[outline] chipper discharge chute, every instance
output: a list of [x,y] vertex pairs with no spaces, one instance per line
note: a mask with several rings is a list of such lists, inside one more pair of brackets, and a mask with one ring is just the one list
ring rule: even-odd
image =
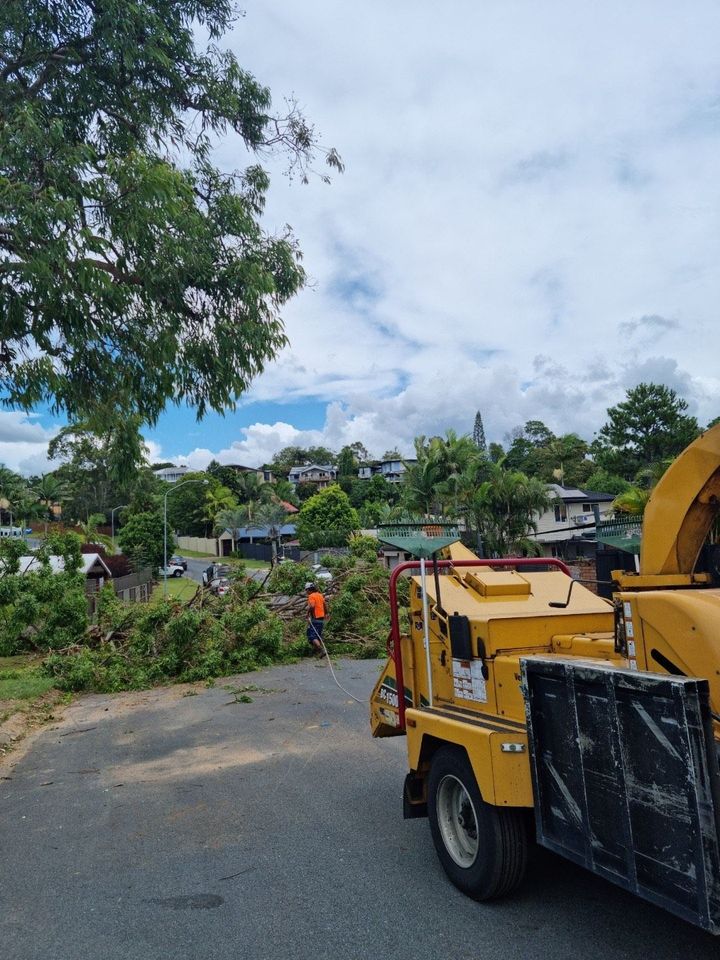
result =
[[[403,799],[405,817],[428,817],[435,849],[449,878],[465,893],[481,901],[509,893],[523,877],[530,838],[708,931],[720,933],[720,774],[717,766],[720,737],[720,549],[709,546],[709,535],[720,514],[720,424],[691,444],[656,486],[645,515],[639,573],[614,571],[615,591],[612,602],[600,598],[571,577],[567,566],[553,558],[481,560],[456,541],[418,555],[407,535],[419,536],[414,529],[379,535],[420,558],[398,565],[390,581],[391,619],[390,656],[370,699],[373,736],[406,735],[409,760]],[[398,578],[409,576],[409,606],[401,626],[397,600]]]

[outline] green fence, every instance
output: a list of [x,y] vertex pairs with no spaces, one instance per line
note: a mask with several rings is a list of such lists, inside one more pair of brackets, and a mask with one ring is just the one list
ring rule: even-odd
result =
[[632,554],[639,554],[642,535],[642,517],[624,517],[598,523],[596,527],[596,537],[598,541]]

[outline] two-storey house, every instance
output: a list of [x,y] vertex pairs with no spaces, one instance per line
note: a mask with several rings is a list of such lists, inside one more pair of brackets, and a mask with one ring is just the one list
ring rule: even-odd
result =
[[537,533],[531,537],[542,546],[544,556],[558,557],[570,561],[594,557],[596,548],[596,523],[610,518],[613,512],[611,506],[615,496],[611,494],[563,487],[557,484],[549,484],[547,489],[552,501],[549,509],[541,514],[537,522]]
[[390,459],[370,462],[361,466],[358,471],[358,479],[369,479],[374,476],[379,475],[383,476],[386,481],[392,483],[397,483],[401,482],[406,469],[406,464],[412,464],[417,461],[414,459]]
[[313,464],[309,465],[295,466],[290,469],[288,477],[289,482],[295,486],[301,483],[311,483],[321,489],[335,482],[337,475],[336,469],[330,465],[322,465]]

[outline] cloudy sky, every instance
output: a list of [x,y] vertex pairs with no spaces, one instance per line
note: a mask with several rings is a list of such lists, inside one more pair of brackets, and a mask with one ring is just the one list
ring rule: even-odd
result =
[[[322,143],[338,147],[347,169],[329,185],[289,183],[275,167],[266,223],[273,231],[290,222],[300,241],[312,283],[283,313],[291,345],[257,382],[237,412],[196,423],[191,410],[170,410],[147,435],[153,456],[202,467],[212,458],[259,465],[287,443],[340,445],[360,439],[377,456],[394,445],[409,453],[414,435],[471,431],[476,410],[481,410],[488,439],[501,441],[507,431],[533,417],[557,432],[575,431],[590,439],[628,387],[647,380],[668,384],[685,397],[702,424],[720,413],[719,329],[716,314],[720,300],[720,56],[720,6],[714,2],[531,2],[507,0],[369,0],[351,5],[325,0],[245,0],[245,15],[227,41],[244,65],[271,88],[277,104],[293,93],[320,131]],[[0,419],[0,442],[8,465],[37,470],[54,423],[43,415],[28,419],[7,412]],[[217,145],[217,162],[231,170],[246,162],[240,144],[228,138]]]

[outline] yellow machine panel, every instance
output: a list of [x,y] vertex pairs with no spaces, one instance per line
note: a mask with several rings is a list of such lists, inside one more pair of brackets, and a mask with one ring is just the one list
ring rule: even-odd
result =
[[[516,559],[482,561],[458,542],[445,549],[445,561],[413,561],[405,623],[393,618],[392,652],[371,697],[371,723],[374,736],[406,735],[409,767],[404,790],[405,817],[428,816],[437,853],[451,881],[475,899],[504,895],[522,879],[528,842],[526,811],[534,810],[537,841],[713,933],[720,933],[720,773],[720,544],[715,526],[715,546],[707,539],[720,514],[720,423],[697,439],[671,466],[653,492],[645,514],[640,571],[613,571],[617,590],[607,601],[572,579],[562,564]],[[644,831],[635,831],[629,817],[652,822]],[[615,831],[624,823],[621,845]]]

